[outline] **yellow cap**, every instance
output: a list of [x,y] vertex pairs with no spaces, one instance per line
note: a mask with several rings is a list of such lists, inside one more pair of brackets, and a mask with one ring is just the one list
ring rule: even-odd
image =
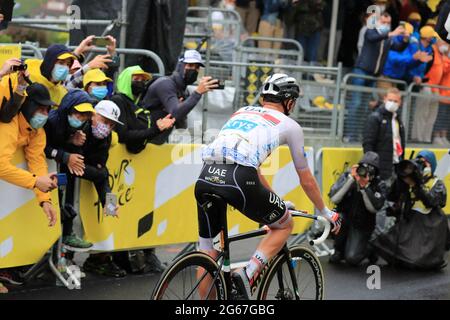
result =
[[152,79],[152,75],[150,73],[146,72],[143,70],[138,70],[134,72],[133,71],[133,75],[145,75],[148,79],[148,80]]
[[103,82],[105,81],[112,82],[112,79],[106,76],[104,72],[99,69],[93,69],[91,70],[90,70],[84,75],[83,80],[83,87],[85,88],[89,83],[94,82]]
[[420,37],[423,38],[438,38],[438,35],[433,28],[434,27],[429,26],[425,26],[420,29]]
[[62,54],[57,57],[58,60],[63,60],[71,58],[72,59],[77,60],[77,58],[74,54],[66,52]]
[[420,14],[416,12],[412,12],[408,17],[408,20],[416,20],[421,21],[422,19]]
[[426,25],[431,26],[436,26],[437,24],[437,19],[428,19],[426,23]]
[[407,22],[405,22],[404,27],[407,33],[410,35],[414,32],[414,27],[412,26],[413,25]]
[[82,113],[87,112],[95,113],[95,109],[93,108],[92,104],[88,103],[82,103],[73,107],[77,111]]

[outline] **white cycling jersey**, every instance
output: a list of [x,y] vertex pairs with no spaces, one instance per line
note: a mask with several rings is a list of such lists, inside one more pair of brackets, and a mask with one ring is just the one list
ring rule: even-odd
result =
[[235,163],[247,166],[258,168],[266,159],[278,146],[288,144],[295,167],[300,170],[308,167],[306,156],[304,149],[304,140],[303,131],[300,125],[283,113],[276,110],[260,107],[248,106],[240,109],[232,115],[230,119],[224,125],[216,139],[203,150],[203,159],[205,162],[226,163]]

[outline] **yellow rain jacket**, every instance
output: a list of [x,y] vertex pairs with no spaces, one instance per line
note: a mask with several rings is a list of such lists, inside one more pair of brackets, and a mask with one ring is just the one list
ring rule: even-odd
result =
[[[4,180],[15,185],[34,191],[40,204],[43,202],[51,202],[50,193],[44,193],[34,187],[38,176],[43,176],[48,174],[48,168],[45,156],[44,150],[46,143],[46,137],[44,128],[36,130],[31,127],[21,112],[14,117],[10,123],[0,123],[0,179]],[[13,157],[18,148],[23,148],[29,171],[16,167],[12,162]]]

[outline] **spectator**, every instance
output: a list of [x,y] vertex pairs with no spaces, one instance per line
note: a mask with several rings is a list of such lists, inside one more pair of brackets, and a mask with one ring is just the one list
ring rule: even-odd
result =
[[371,151],[375,152],[379,155],[380,169],[380,175],[381,179],[387,182],[392,177],[394,164],[398,163],[403,159],[405,147],[405,143],[404,126],[398,116],[397,111],[401,106],[402,100],[400,91],[396,88],[390,88],[384,98],[384,103],[376,110],[369,115],[365,128],[363,142],[363,149],[364,153]]
[[236,10],[239,14],[242,22],[245,28],[249,35],[254,35],[257,31],[258,23],[260,15],[260,10],[263,5],[262,0],[236,0]]
[[93,100],[100,101],[106,98],[108,94],[108,83],[113,83],[112,79],[106,76],[104,72],[99,69],[91,69],[84,75],[83,80],[83,88],[91,97]]
[[[129,152],[136,154],[145,149],[146,145],[159,135],[173,126],[175,119],[172,119],[170,114],[161,119],[151,118],[149,111],[138,106],[149,82],[153,76],[142,70],[141,66],[133,66],[125,69],[119,76],[117,83],[117,93],[110,99],[117,104],[121,111],[119,119],[124,124],[116,127],[120,143],[124,143]],[[130,251],[119,253],[113,255],[113,260],[117,262],[119,266],[130,272],[162,272],[163,268],[161,263],[155,254],[154,248],[143,251]],[[141,257],[140,262],[130,263],[136,257]]]
[[[200,67],[204,67],[201,56],[196,50],[187,50],[177,65],[176,69],[171,76],[158,78],[149,88],[144,98],[143,103],[144,107],[149,110],[152,118],[152,123],[169,115],[176,119],[176,126],[182,126],[186,119],[187,115],[197,104],[203,94],[218,87],[217,80],[207,76],[200,79],[198,86],[191,95],[188,96],[186,89],[188,85],[194,84],[197,79]],[[151,141],[159,144],[166,142],[172,130],[166,130],[163,135],[159,135],[157,139]]]
[[396,37],[396,41],[408,43],[408,46],[403,51],[399,52],[394,50],[390,50],[384,67],[383,74],[377,84],[378,88],[388,89],[395,85],[391,82],[383,80],[385,79],[393,79],[406,81],[410,81],[408,73],[410,69],[414,68],[422,63],[427,63],[433,59],[433,56],[426,52],[419,49],[419,41],[415,38],[411,36],[413,28],[411,24],[405,22],[405,35]]
[[[119,107],[112,101],[102,100],[95,107],[95,113],[92,117],[91,122],[87,124],[85,129],[86,135],[86,142],[80,147],[79,154],[83,155],[85,164],[84,173],[80,178],[93,182],[99,197],[99,201],[105,214],[105,209],[106,194],[111,192],[109,181],[109,172],[106,166],[112,139],[112,130],[118,125],[124,125],[119,121],[120,111]],[[83,270],[86,271],[117,278],[126,276],[126,271],[122,269],[114,262],[113,257],[110,253],[102,253],[98,254],[91,254],[84,263]],[[68,182],[67,190],[73,193],[74,182],[72,177]],[[118,218],[118,206],[116,209],[116,215]]]
[[[437,35],[433,28],[426,26],[420,29],[420,35],[419,50],[428,54],[430,58],[427,62],[421,63],[409,69],[408,79],[419,85],[423,82],[432,85],[437,85],[441,82],[443,71],[442,58],[438,48],[435,45]],[[426,142],[431,143],[433,125],[437,116],[439,100],[435,95],[439,95],[439,90],[423,85],[420,91],[422,96],[417,99],[416,107],[414,113],[412,132],[411,136],[413,140],[420,142]]]
[[[407,46],[407,43],[399,43],[394,41],[394,37],[404,34],[404,29],[401,25],[391,32],[390,28],[391,19],[389,14],[385,12],[381,15],[380,19],[376,24],[376,29],[372,24],[365,34],[365,39],[361,53],[358,58],[354,69],[352,73],[363,76],[368,76],[377,77],[382,72],[388,53],[390,49],[401,51]],[[359,137],[358,123],[362,117],[358,117],[358,109],[362,108],[361,104],[362,96],[362,92],[353,92],[347,105],[348,113],[344,128],[344,139],[348,142],[353,142],[358,141]],[[375,86],[374,82],[361,77],[355,77],[352,82],[353,85],[362,86]]]
[[[0,133],[2,138],[0,140],[0,179],[4,180],[15,185],[28,189],[33,190],[36,195],[37,200],[48,220],[50,227],[55,225],[57,221],[57,213],[52,204],[50,192],[57,187],[56,173],[48,173],[48,169],[44,151],[46,136],[43,127],[47,120],[49,110],[55,103],[50,100],[49,92],[44,86],[35,83],[29,86],[26,90],[27,96],[20,109],[20,112],[16,115],[7,123],[0,122]],[[14,285],[20,285],[23,280],[14,268],[0,270],[0,280]],[[19,148],[23,148],[28,168],[27,170],[17,167],[11,163],[14,155]],[[4,287],[3,291],[7,291]]]
[[334,253],[330,258],[330,263],[337,263],[344,259],[350,265],[359,265],[366,257],[370,257],[374,263],[373,258],[370,254],[368,246],[369,239],[375,227],[376,217],[377,211],[381,209],[384,203],[384,183],[380,181],[378,176],[379,164],[379,157],[375,152],[368,151],[357,165],[352,166],[351,171],[344,172],[336,183],[332,186],[329,194],[331,201],[337,205],[336,211],[343,214],[343,222],[340,232],[335,238]]
[[316,64],[317,60],[317,55],[321,37],[321,32],[324,26],[323,15],[323,11],[325,7],[325,2],[322,0],[300,0],[293,9],[295,13],[294,17],[296,29],[296,38],[303,47],[305,56],[305,61],[309,62],[312,65]]
[[[262,37],[281,38],[283,37],[283,27],[282,23],[280,19],[280,15],[281,11],[284,6],[284,1],[280,0],[263,0],[263,9],[260,20],[258,28],[258,35]],[[269,41],[259,41],[258,44],[259,48],[277,49],[281,49],[281,42]]]
[[439,43],[439,50],[442,56],[443,68],[443,73],[440,85],[448,88],[440,88],[440,94],[443,98],[439,102],[439,106],[438,113],[436,121],[434,125],[434,133],[433,144],[440,147],[450,148],[450,143],[448,139],[448,131],[450,120],[450,60],[449,55],[450,53],[449,46],[446,42],[441,40]]
[[[47,135],[47,143],[45,150],[47,158],[54,159],[59,165],[59,171],[66,174],[69,182],[76,176],[81,177],[85,174],[86,164],[83,156],[80,152],[80,147],[84,145],[86,141],[86,135],[85,130],[88,122],[91,118],[95,111],[92,105],[93,101],[87,93],[78,89],[69,91],[62,101],[59,108],[50,112],[48,121],[45,127]],[[63,242],[67,249],[71,251],[87,251],[93,244],[86,241],[73,234],[73,220],[77,214],[73,206],[73,193],[67,191],[66,196],[66,203],[62,203],[60,198],[61,217],[63,224]]]
[[392,203],[388,209],[388,214],[396,217],[396,224],[387,231],[381,234],[372,242],[380,256],[390,263],[410,268],[427,269],[440,269],[446,265],[444,256],[445,254],[448,229],[448,223],[442,209],[446,204],[446,185],[434,175],[437,163],[434,153],[423,149],[413,161],[405,160],[400,163],[397,168],[397,177],[386,199]]
[[145,93],[146,82],[151,80],[151,75],[145,72],[138,66],[133,66],[125,69],[119,76],[117,83],[117,89],[116,94],[110,99],[118,105],[121,111],[119,120],[125,124],[116,128],[119,138],[119,142],[125,144],[128,151],[136,154],[142,151],[146,146],[146,144],[166,130],[170,129],[173,125],[175,121],[169,114],[164,118],[156,120],[153,123],[149,111],[139,107],[138,104]]

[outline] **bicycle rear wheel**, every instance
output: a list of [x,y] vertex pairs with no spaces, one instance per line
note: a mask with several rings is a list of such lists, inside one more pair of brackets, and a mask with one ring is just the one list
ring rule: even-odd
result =
[[[324,281],[322,268],[320,262],[313,252],[309,249],[301,246],[297,246],[290,249],[291,258],[294,276],[296,281],[300,300],[322,300],[324,292]],[[262,279],[257,299],[262,300],[297,300],[292,278],[288,266],[288,261],[286,255],[280,253]]]
[[[161,277],[152,294],[152,299],[157,300],[226,300],[226,290],[224,277],[217,264],[210,256],[200,252],[191,252],[181,257],[168,267]],[[212,281],[215,277],[214,284]]]

